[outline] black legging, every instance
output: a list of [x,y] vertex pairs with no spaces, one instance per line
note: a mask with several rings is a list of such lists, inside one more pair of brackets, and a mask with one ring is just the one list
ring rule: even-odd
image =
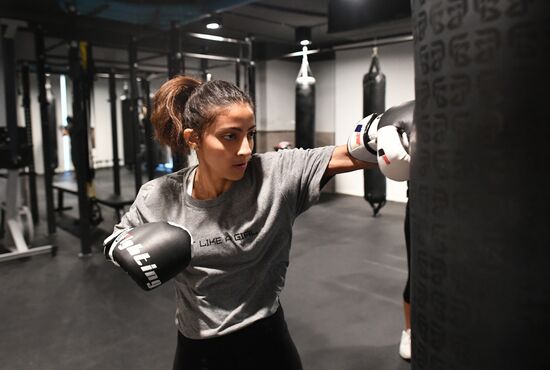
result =
[[178,370],[283,370],[302,370],[302,364],[296,347],[290,336],[284,317],[283,311],[280,306],[274,315],[260,320],[238,331],[219,337],[197,340],[186,338],[179,331],[173,369]]
[[405,302],[410,304],[410,257],[411,259],[410,252],[410,246],[411,242],[410,237],[410,228],[409,203],[407,200],[404,226],[405,242],[406,246],[407,260],[407,280],[403,294],[403,298]]

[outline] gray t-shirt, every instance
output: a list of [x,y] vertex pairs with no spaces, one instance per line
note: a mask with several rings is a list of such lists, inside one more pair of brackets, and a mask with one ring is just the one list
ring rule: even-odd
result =
[[297,216],[319,200],[321,180],[335,147],[328,146],[314,149],[292,149],[253,155],[242,179],[232,184],[229,190],[212,200],[198,200],[191,197],[186,190],[187,181],[195,167],[188,168],[150,181],[142,186],[136,199],[114,231],[154,221],[170,221],[182,225],[189,230],[193,238],[191,264],[175,277],[177,303],[176,322],[181,333],[188,338],[197,339],[223,335],[244,327],[259,319],[269,316],[275,312],[279,305],[278,296],[284,285],[289,258],[293,224]]

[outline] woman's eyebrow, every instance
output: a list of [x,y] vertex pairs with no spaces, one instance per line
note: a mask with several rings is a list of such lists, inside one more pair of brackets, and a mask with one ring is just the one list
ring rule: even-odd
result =
[[[220,131],[227,130],[231,130],[241,132],[244,130],[240,127],[235,126],[228,126],[230,127],[226,127],[220,128]],[[247,129],[247,131],[248,131],[256,129],[256,125],[253,126]]]

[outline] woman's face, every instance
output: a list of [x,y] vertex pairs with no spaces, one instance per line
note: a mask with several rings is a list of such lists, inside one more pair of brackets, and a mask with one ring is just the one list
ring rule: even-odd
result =
[[208,176],[214,181],[225,181],[223,180],[235,181],[240,180],[244,175],[248,162],[251,157],[256,129],[254,114],[251,108],[248,104],[234,104],[222,109],[218,114],[214,122],[206,128],[199,142],[197,153],[201,170],[207,172]]

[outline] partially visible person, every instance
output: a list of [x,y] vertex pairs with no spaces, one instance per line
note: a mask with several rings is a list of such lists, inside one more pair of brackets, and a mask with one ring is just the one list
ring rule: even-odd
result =
[[[410,261],[411,257],[410,220],[409,210],[410,210],[409,200],[407,200],[405,212],[404,229],[407,263],[407,279],[404,290],[403,295],[404,318],[405,328],[402,332],[399,348],[399,353],[402,358],[406,360],[411,360],[411,323],[410,300]],[[407,198],[408,196],[408,188],[407,190]]]
[[401,334],[399,346],[399,353],[402,358],[406,360],[411,360],[411,325],[410,302],[410,269],[411,249],[410,226],[410,212],[408,183],[410,172],[411,153],[410,152],[410,143],[414,134],[413,129],[413,123],[415,100],[390,108],[382,115],[377,132],[377,140],[378,162],[382,173],[388,178],[395,181],[407,181],[407,202],[405,212],[404,231],[407,261],[407,279],[403,294],[404,320],[405,327]]
[[76,169],[75,158],[76,158],[76,154],[75,147],[73,144],[74,125],[72,116],[67,116],[66,119],[66,125],[61,125],[60,127],[61,133],[62,131],[63,136],[68,136],[69,138],[70,148],[71,160],[74,168]]

